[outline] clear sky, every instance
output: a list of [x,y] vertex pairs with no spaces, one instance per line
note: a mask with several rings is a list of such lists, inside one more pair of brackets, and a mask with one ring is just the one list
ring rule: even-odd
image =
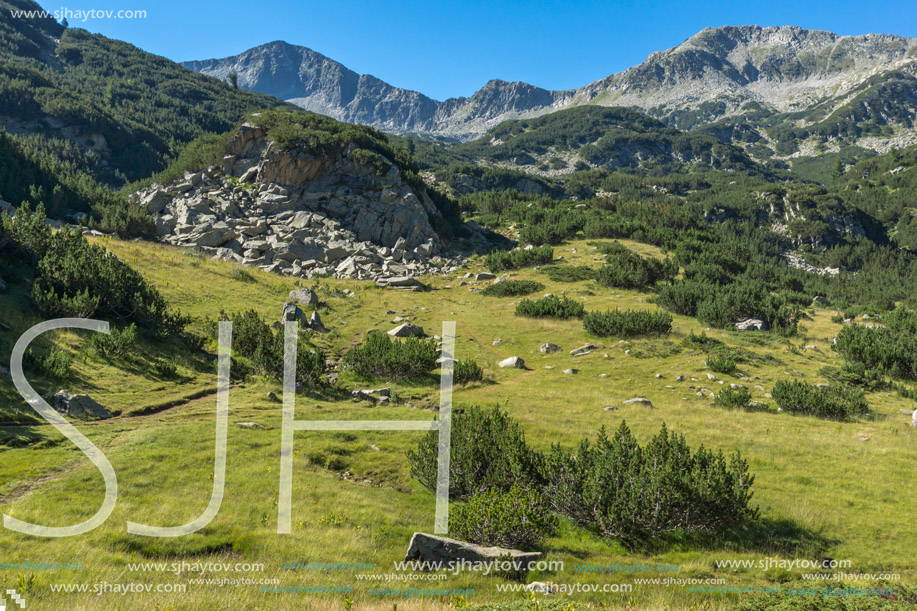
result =
[[396,86],[416,90],[437,99],[471,94],[492,78],[525,82],[551,89],[572,89],[644,61],[649,53],[675,46],[705,27],[728,25],[794,25],[846,34],[886,33],[917,37],[917,2],[898,0],[877,4],[847,0],[760,0],[749,2],[745,0],[545,1],[474,0],[465,2],[313,0],[195,2],[164,0],[39,0],[46,10],[146,10],[145,20],[92,19],[82,22],[70,18],[70,24],[135,44],[143,49],[178,61],[224,57],[276,39],[311,48],[358,72],[372,74]]

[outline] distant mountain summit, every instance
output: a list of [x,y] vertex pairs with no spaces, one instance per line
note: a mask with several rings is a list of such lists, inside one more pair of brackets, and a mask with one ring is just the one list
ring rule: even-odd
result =
[[[683,130],[720,123],[730,138],[737,117],[754,128],[761,127],[766,116],[768,128],[790,125],[787,113],[805,113],[792,119],[793,126],[818,125],[829,119],[834,123],[818,128],[824,137],[880,149],[892,137],[917,140],[913,133],[917,84],[917,39],[881,34],[843,36],[829,32],[792,27],[729,26],[705,29],[674,48],[651,54],[642,64],[574,90],[550,91],[524,83],[493,80],[471,96],[438,101],[414,91],[394,87],[370,75],[359,75],[339,63],[309,49],[280,42],[269,43],[228,58],[183,63],[188,68],[221,78],[236,71],[241,86],[280,97],[307,109],[345,121],[367,124],[392,133],[413,133],[458,140],[472,140],[506,119],[530,118],[565,108],[589,104],[637,108]],[[752,142],[764,141],[772,149],[779,149],[779,141],[801,137],[759,133],[750,136]],[[849,129],[848,121],[860,123],[876,122],[877,129]],[[892,127],[896,134],[882,133],[881,125]],[[777,153],[792,153],[785,145]]]

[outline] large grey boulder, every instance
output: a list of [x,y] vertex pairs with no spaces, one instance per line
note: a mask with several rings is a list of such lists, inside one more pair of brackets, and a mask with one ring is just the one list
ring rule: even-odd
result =
[[735,323],[736,329],[742,331],[766,331],[768,328],[767,322],[762,319],[758,318],[746,318]]
[[166,191],[162,189],[155,189],[140,198],[140,204],[145,208],[148,213],[155,214],[161,213],[172,200],[172,196]]
[[419,326],[408,323],[404,323],[389,331],[388,334],[394,337],[413,337],[411,336],[422,337],[425,335],[423,328]]
[[376,279],[377,286],[389,289],[394,289],[412,291],[424,291],[427,287],[414,277],[406,276],[392,276],[390,277],[381,277]]
[[548,354],[559,351],[562,349],[557,345],[549,342],[544,344],[540,348],[540,352]]
[[509,560],[517,564],[520,570],[527,570],[529,562],[536,561],[543,555],[538,552],[530,552],[498,547],[488,547],[460,541],[448,538],[424,533],[416,532],[412,537],[404,561],[419,561],[433,564],[438,563],[445,565],[451,561],[486,562],[500,560]]
[[635,406],[652,408],[654,406],[649,399],[641,397],[637,397],[627,400],[623,401],[623,404],[627,406]]
[[53,396],[53,407],[59,412],[75,418],[96,419],[104,419],[111,418],[112,414],[109,411],[87,395],[75,395],[65,390],[60,390]]
[[312,289],[306,288],[292,291],[289,294],[289,302],[293,302],[304,307],[314,307],[318,305],[319,299],[316,293]]
[[521,358],[517,356],[513,356],[499,362],[498,366],[502,368],[520,368],[520,369],[525,367],[525,361]]
[[304,312],[294,303],[288,302],[283,305],[281,318],[281,322],[296,321],[303,323],[307,322]]

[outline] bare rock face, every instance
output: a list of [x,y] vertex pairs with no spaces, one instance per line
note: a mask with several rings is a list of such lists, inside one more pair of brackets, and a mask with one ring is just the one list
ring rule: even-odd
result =
[[417,561],[447,565],[450,561],[485,562],[508,559],[518,563],[523,570],[527,569],[528,562],[536,561],[543,555],[538,552],[525,552],[506,548],[481,546],[444,537],[417,532],[412,537],[404,561]]
[[[406,181],[397,163],[380,156],[382,169],[362,157],[354,145],[343,145],[318,157],[301,147],[286,149],[273,142],[264,127],[248,123],[242,125],[229,143],[220,168],[213,166],[204,172],[190,173],[173,185],[156,185],[132,195],[133,202],[154,216],[157,235],[167,244],[198,249],[220,259],[304,278],[329,276],[370,280],[450,273],[463,264],[462,256],[444,256],[445,241],[434,228],[443,218],[426,190]],[[469,225],[473,241],[485,243],[492,234],[476,225]]]

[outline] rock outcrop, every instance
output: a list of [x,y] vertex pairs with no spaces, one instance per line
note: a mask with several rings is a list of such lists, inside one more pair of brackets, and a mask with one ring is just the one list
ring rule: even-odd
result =
[[[157,233],[164,242],[178,246],[199,248],[217,258],[303,278],[330,276],[369,279],[403,278],[430,273],[447,273],[462,265],[462,257],[444,255],[445,241],[433,227],[443,219],[426,190],[410,185],[395,162],[382,158],[388,169],[382,176],[378,168],[355,153],[354,145],[342,146],[323,155],[315,155],[300,148],[285,149],[270,139],[265,128],[246,122],[230,141],[221,167],[186,175],[182,181],[169,185],[155,185],[131,196],[134,202],[155,216]],[[471,225],[473,240],[486,241],[485,233]]]
[[87,395],[76,395],[64,390],[60,390],[53,396],[53,407],[59,412],[75,418],[86,419],[104,419],[111,418],[112,414],[104,407]]
[[418,561],[432,564],[439,563],[446,565],[451,561],[484,562],[499,560],[507,560],[518,564],[521,570],[527,570],[529,562],[538,560],[542,554],[538,552],[525,552],[512,549],[497,547],[487,547],[429,534],[417,532],[412,536],[404,561]]

